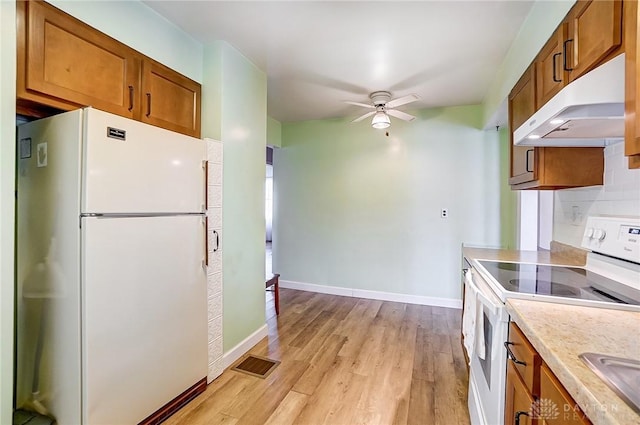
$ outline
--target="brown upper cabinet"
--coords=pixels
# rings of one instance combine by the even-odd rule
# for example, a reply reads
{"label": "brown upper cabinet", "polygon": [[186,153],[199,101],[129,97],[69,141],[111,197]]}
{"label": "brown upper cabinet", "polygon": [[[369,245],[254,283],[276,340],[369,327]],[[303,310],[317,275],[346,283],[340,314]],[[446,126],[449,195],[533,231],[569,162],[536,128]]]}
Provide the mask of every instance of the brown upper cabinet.
{"label": "brown upper cabinet", "polygon": [[66,110],[74,107],[91,105],[98,109],[128,117],[133,119],[133,101],[128,88],[138,86],[140,60],[132,50],[53,7],[45,3],[37,2],[18,2],[18,29],[20,35],[18,39],[18,63],[17,96],[21,99],[42,103],[55,108]]}
{"label": "brown upper cabinet", "polygon": [[619,0],[604,0],[600,1],[584,0],[579,0],[553,34],[539,53],[534,62],[537,70],[537,89],[536,94],[537,108],[541,107],[570,82],[578,78],[599,65],[616,56],[623,51],[622,21],[623,17],[623,3]]}
{"label": "brown upper cabinet", "polygon": [[535,66],[530,66],[513,88],[509,96],[508,100],[510,132],[510,153],[511,163],[509,184],[514,185],[535,180],[535,149],[525,146],[517,146],[513,144],[513,131],[523,124],[536,110],[536,70]]}
{"label": "brown upper cabinet", "polygon": [[199,84],[147,57],[45,2],[37,1],[19,1],[17,5],[18,52],[17,71],[17,112],[25,115],[39,117],[49,115],[53,112],[88,106],[196,137],[200,137],[200,106],[201,88]]}
{"label": "brown upper cabinet", "polygon": [[640,9],[635,1],[625,2],[625,49],[626,53],[625,64],[625,154],[628,158],[629,168],[640,168],[640,113],[635,112],[640,110],[640,84],[638,84],[638,75],[640,69],[637,65],[637,58],[640,57],[640,43],[638,43],[637,37],[640,32],[640,18],[639,20]]}
{"label": "brown upper cabinet", "polygon": [[512,189],[523,189],[552,190],[564,188],[599,185],[603,184],[604,164],[604,149],[599,147],[570,148],[566,147],[545,147],[517,146],[513,144],[513,130],[517,128],[530,118],[536,110],[537,76],[538,68],[534,62],[527,70],[513,88],[508,98],[510,133],[510,174],[509,183]]}
{"label": "brown upper cabinet", "polygon": [[186,77],[177,74],[170,69],[155,62],[145,61],[142,65],[142,94],[144,98],[143,107],[142,121],[150,124],[186,134],[199,135],[201,86]]}
{"label": "brown upper cabinet", "polygon": [[543,105],[559,92],[567,84],[569,77],[569,72],[565,69],[566,61],[566,55],[564,51],[565,42],[567,38],[568,25],[563,22],[558,28],[539,53],[535,61],[537,82],[536,99],[538,107]]}
{"label": "brown upper cabinet", "polygon": [[622,45],[622,0],[617,0],[590,0],[586,1],[578,1],[568,14],[568,24],[569,28],[568,37],[565,42],[565,50],[567,58],[565,71],[569,71],[569,80],[573,81],[610,57],[612,52],[619,53],[616,49]]}
{"label": "brown upper cabinet", "polygon": [[632,50],[635,51],[636,55],[633,59],[635,70],[630,73],[635,83],[635,107],[634,112],[636,124],[633,133],[630,137],[630,143],[626,154],[630,156],[629,162],[632,168],[640,168],[640,82],[640,66],[638,66],[638,58],[640,58],[640,9],[637,2],[633,2],[637,10],[633,15],[636,19],[636,24],[633,26],[636,30],[636,36],[632,38],[634,43],[636,44]]}
{"label": "brown upper cabinet", "polygon": [[640,168],[640,114],[634,113],[640,106],[640,88],[637,82],[639,69],[636,65],[640,47],[637,42],[638,28],[638,9],[636,1],[607,0],[578,0],[557,28],[513,89],[508,98],[509,111],[511,172],[509,182],[513,189],[553,189],[599,185],[603,184],[603,148],[527,147],[513,145],[513,132],[569,83],[621,53],[626,52],[625,103],[625,153],[629,158],[629,168]]}

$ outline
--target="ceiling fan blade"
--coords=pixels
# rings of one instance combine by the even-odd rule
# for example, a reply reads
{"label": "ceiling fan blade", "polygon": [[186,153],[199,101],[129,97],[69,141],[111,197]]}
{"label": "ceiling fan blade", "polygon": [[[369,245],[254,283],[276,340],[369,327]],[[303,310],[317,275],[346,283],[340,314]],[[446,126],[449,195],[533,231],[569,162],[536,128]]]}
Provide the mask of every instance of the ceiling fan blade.
{"label": "ceiling fan blade", "polygon": [[355,123],[363,120],[375,114],[377,112],[375,111],[371,111],[351,121],[351,123]]}
{"label": "ceiling fan blade", "polygon": [[389,101],[386,105],[387,108],[393,108],[406,104],[419,100],[420,100],[420,97],[416,94],[411,94],[406,96],[405,96]]}
{"label": "ceiling fan blade", "polygon": [[385,112],[389,115],[402,120],[407,121],[411,121],[415,119],[416,117],[407,113],[400,111],[392,109],[390,111],[389,109]]}
{"label": "ceiling fan blade", "polygon": [[367,108],[371,109],[375,109],[375,106],[370,104],[366,104],[357,102],[349,101],[342,101],[345,103],[353,105]]}

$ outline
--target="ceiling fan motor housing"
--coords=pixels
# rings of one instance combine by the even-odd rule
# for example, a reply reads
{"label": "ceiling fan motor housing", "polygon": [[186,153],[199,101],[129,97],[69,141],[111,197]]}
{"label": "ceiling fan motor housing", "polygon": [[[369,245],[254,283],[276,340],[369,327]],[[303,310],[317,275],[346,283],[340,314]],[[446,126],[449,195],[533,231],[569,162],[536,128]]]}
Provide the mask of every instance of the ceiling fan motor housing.
{"label": "ceiling fan motor housing", "polygon": [[371,93],[370,98],[372,102],[376,107],[379,106],[383,106],[388,102],[391,100],[391,95],[389,92],[385,91],[378,91]]}

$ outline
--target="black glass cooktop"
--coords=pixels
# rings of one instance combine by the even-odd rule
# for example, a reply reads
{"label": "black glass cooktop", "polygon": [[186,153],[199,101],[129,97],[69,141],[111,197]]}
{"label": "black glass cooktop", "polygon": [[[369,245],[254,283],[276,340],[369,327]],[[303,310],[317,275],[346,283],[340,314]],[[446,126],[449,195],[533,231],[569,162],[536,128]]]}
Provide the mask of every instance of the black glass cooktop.
{"label": "black glass cooktop", "polygon": [[571,267],[515,263],[488,261],[478,261],[494,279],[500,285],[508,291],[523,294],[531,294],[601,301],[606,302],[640,305],[640,291],[584,269]]}

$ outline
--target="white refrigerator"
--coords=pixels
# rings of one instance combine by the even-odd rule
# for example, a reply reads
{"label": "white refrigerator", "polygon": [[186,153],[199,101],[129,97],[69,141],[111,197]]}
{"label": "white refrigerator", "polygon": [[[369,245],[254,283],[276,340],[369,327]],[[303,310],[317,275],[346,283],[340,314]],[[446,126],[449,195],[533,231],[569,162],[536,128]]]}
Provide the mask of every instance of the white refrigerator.
{"label": "white refrigerator", "polygon": [[137,424],[207,376],[207,322],[205,190],[205,142],[87,107],[22,125],[18,128],[17,229],[17,304],[16,407],[39,411],[57,418],[57,424]]}

